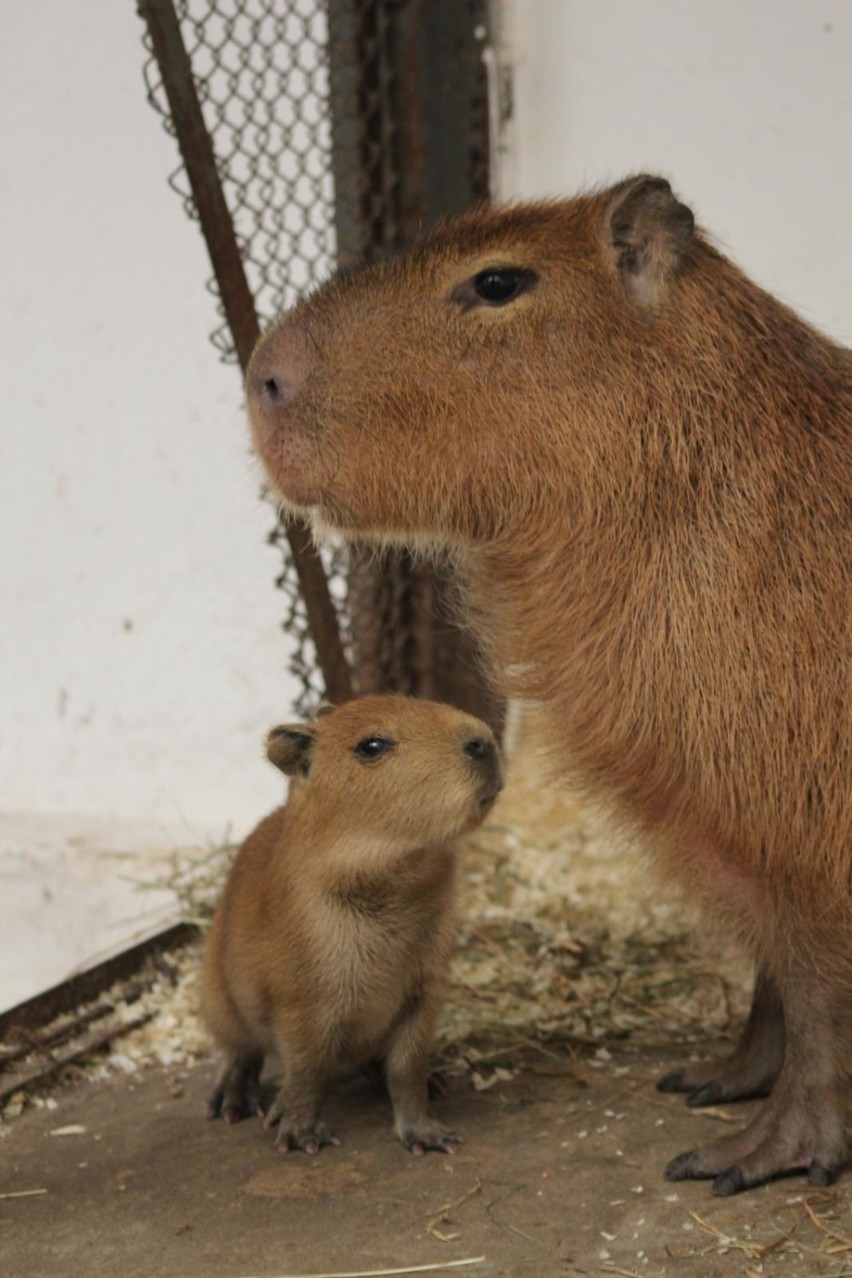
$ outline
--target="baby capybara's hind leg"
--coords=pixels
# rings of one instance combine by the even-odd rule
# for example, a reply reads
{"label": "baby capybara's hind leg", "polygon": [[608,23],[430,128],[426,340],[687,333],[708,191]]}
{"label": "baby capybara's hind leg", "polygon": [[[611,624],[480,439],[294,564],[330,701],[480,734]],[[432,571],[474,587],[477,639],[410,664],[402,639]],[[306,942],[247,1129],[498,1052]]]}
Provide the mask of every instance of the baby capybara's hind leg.
{"label": "baby capybara's hind leg", "polygon": [[852,1013],[847,992],[825,983],[817,971],[790,970],[778,982],[783,1004],[786,1039],[785,1060],[770,1095],[759,1115],[737,1136],[676,1156],[666,1170],[667,1179],[714,1178],[713,1193],[727,1196],[794,1170],[807,1171],[810,1184],[830,1185],[850,1152],[845,1125],[847,1120],[849,1059],[852,1048]]}
{"label": "baby capybara's hind leg", "polygon": [[262,1116],[264,1112],[260,1087],[260,1078],[263,1062],[263,1053],[235,1053],[228,1057],[215,1087],[208,1100],[207,1118],[223,1117],[229,1124],[253,1115]]}
{"label": "baby capybara's hind leg", "polygon": [[674,1071],[661,1078],[657,1085],[661,1092],[687,1092],[687,1104],[696,1107],[769,1094],[782,1068],[785,1052],[785,1032],[783,1006],[777,985],[765,967],[761,965],[757,970],[751,1010],[738,1045],[729,1057],[705,1062]]}

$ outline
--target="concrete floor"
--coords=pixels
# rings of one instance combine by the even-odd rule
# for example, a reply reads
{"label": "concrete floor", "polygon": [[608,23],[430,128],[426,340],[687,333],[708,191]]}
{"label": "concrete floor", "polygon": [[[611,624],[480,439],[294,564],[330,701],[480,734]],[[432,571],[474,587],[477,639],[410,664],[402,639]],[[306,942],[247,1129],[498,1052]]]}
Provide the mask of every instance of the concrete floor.
{"label": "concrete floor", "polygon": [[717,1136],[731,1115],[688,1110],[679,1099],[655,1093],[652,1078],[669,1063],[623,1057],[588,1065],[538,1056],[522,1061],[517,1076],[477,1094],[466,1077],[451,1080],[449,1096],[435,1106],[443,1117],[467,1138],[455,1158],[434,1154],[415,1160],[392,1137],[388,1103],[356,1079],[330,1098],[329,1119],[345,1143],[310,1160],[301,1154],[279,1155],[256,1119],[232,1127],[200,1117],[216,1068],[208,1060],[181,1074],[153,1068],[135,1079],[75,1083],[56,1094],[56,1109],[30,1109],[0,1131],[0,1269],[11,1278],[248,1278],[347,1273],[440,1265],[438,1272],[528,1278],[604,1273],[685,1278],[814,1278],[852,1273],[852,1175],[831,1191],[809,1191],[803,1179],[791,1179],[730,1200],[712,1199],[707,1183],[666,1184],[660,1170],[671,1154]]}

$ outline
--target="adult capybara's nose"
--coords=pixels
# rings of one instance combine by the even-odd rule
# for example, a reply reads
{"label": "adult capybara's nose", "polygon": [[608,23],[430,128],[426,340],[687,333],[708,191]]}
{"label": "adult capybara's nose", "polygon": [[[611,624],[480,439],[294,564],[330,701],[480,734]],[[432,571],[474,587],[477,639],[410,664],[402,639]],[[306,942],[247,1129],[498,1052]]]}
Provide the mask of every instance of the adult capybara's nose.
{"label": "adult capybara's nose", "polygon": [[255,405],[263,411],[275,411],[287,405],[296,397],[298,389],[295,383],[284,378],[280,373],[265,375],[266,369],[258,373],[249,386],[249,394]]}
{"label": "adult capybara's nose", "polygon": [[253,421],[264,425],[267,429],[285,426],[288,412],[297,400],[310,371],[308,344],[303,330],[295,325],[284,324],[272,329],[258,342],[249,365],[246,382],[248,408]]}

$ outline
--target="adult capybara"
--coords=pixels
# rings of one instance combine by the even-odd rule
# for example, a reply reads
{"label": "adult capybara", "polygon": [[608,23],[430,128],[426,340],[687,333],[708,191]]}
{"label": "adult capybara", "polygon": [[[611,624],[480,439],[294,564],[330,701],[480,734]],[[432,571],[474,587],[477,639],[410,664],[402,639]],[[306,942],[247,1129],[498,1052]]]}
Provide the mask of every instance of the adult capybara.
{"label": "adult capybara", "polygon": [[454,1153],[458,1138],[428,1114],[427,1057],[448,974],[454,931],[455,839],[482,821],[501,787],[501,766],[491,730],[479,720],[437,703],[390,696],[357,699],[318,718],[314,724],[275,727],[267,739],[268,758],[292,778],[287,803],[265,819],[242,845],[230,872],[206,948],[202,981],[202,1010],[209,1029],[225,1055],[225,1067],[209,1102],[208,1114],[232,1120],[263,1111],[259,1078],[266,1053],[277,1049],[283,1059],[284,1079],[264,1124],[277,1125],[277,1147],[316,1153],[323,1144],[339,1144],[319,1114],[323,1090],[340,1067],[376,1061],[383,1064],[398,1137],[416,1154],[435,1148]]}
{"label": "adult capybara", "polygon": [[672,1074],[660,1083],[699,1104],[770,1092],[763,1110],[740,1134],[674,1158],[669,1178],[714,1177],[714,1191],[726,1195],[798,1167],[817,1185],[829,1182],[846,1157],[852,1057],[852,795],[850,789],[850,534],[852,530],[852,357],[750,281],[696,229],[692,215],[661,178],[641,176],[575,199],[480,211],[446,223],[404,256],[336,278],[281,319],[257,345],[248,376],[249,409],[257,449],[283,501],[350,537],[436,548],[453,556],[466,587],[466,608],[505,692],[542,703],[566,775],[612,803],[652,843],[666,872],[742,938],[758,962],[755,998],[744,1038],[731,1060]]}

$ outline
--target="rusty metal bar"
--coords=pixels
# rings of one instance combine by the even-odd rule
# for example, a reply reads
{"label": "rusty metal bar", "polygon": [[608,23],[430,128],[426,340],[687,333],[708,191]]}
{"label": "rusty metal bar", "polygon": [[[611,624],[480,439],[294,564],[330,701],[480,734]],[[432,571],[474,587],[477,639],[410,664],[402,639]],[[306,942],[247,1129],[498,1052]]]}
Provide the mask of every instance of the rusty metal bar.
{"label": "rusty metal bar", "polygon": [[[258,319],[217,168],[212,142],[207,130],[173,0],[138,0],[139,12],[147,24],[195,206],[208,249],[216,281],[241,368],[244,374],[259,333]],[[294,522],[286,531],[302,594],[309,628],[329,699],[337,703],[352,696],[351,676],[341,640],[337,617],[321,562],[304,526]]]}
{"label": "rusty metal bar", "polygon": [[[25,1041],[59,1017],[74,1014],[80,1006],[98,999],[117,982],[127,980],[136,975],[146,961],[182,947],[198,936],[198,929],[189,923],[177,923],[149,937],[17,1005],[0,1013],[0,1042],[6,1045],[19,1038]],[[0,1053],[0,1066],[12,1056]]]}
{"label": "rusty metal bar", "polygon": [[293,562],[298,578],[310,632],[316,648],[318,663],[323,676],[327,698],[334,704],[340,704],[353,696],[352,678],[340,637],[337,616],[323,568],[308,531],[303,524],[294,521],[286,530]]}

